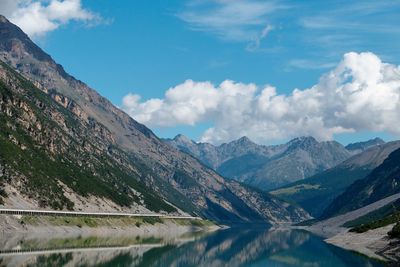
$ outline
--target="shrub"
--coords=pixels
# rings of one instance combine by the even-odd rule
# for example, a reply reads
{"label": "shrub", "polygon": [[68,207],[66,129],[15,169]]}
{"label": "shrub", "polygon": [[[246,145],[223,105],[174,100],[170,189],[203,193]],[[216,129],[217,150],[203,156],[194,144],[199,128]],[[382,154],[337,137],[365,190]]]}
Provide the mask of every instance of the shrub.
{"label": "shrub", "polygon": [[362,233],[367,231],[370,230],[375,229],[389,225],[393,223],[396,223],[400,221],[400,213],[398,212],[396,212],[383,218],[378,220],[373,221],[363,224],[353,227],[355,228],[350,229],[350,232]]}
{"label": "shrub", "polygon": [[143,217],[143,222],[146,223],[153,225],[157,223],[162,223],[163,221],[158,217]]}
{"label": "shrub", "polygon": [[388,232],[388,236],[391,238],[400,238],[400,222],[398,222],[392,229],[392,230]]}

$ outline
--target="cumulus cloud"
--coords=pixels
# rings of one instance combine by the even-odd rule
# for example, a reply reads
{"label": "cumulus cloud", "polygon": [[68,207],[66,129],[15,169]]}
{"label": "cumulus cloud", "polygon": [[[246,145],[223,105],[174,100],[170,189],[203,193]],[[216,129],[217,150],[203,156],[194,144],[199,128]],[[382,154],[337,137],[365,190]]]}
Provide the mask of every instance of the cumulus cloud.
{"label": "cumulus cloud", "polygon": [[62,25],[66,24],[71,21],[81,21],[90,24],[97,23],[101,20],[100,16],[82,7],[81,0],[2,0],[0,3],[0,10],[3,16],[4,15],[12,22],[19,26],[27,34],[32,37],[39,37],[58,28]]}
{"label": "cumulus cloud", "polygon": [[209,82],[196,82],[189,80],[177,86],[167,90],[163,99],[151,99],[143,102],[138,95],[128,95],[124,97],[122,108],[134,118],[151,127],[173,127],[179,125],[195,125],[202,122],[209,122],[213,126],[204,132],[201,140],[217,144],[235,139],[245,135],[259,142],[265,142],[304,135],[311,135],[321,140],[332,139],[333,135],[347,132],[368,131],[385,131],[396,135],[400,135],[400,67],[382,62],[379,57],[372,53],[356,53],[352,52],[344,55],[343,59],[333,70],[322,76],[317,84],[310,88],[302,90],[296,89],[289,95],[278,94],[277,89],[269,85],[259,89],[255,84],[247,84],[225,81],[216,86]]}

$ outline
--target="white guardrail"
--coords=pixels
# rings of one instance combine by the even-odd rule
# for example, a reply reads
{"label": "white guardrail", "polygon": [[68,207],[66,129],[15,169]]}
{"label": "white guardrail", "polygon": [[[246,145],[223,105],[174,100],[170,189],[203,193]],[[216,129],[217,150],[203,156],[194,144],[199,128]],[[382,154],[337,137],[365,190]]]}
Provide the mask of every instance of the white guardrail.
{"label": "white guardrail", "polygon": [[199,217],[188,216],[184,216],[161,214],[157,214],[151,213],[147,214],[133,213],[106,212],[89,212],[67,211],[40,210],[16,209],[0,208],[0,214],[19,215],[27,215],[50,216],[69,216],[73,217],[80,216],[103,217],[154,217],[168,219],[184,219],[199,220],[203,219]]}

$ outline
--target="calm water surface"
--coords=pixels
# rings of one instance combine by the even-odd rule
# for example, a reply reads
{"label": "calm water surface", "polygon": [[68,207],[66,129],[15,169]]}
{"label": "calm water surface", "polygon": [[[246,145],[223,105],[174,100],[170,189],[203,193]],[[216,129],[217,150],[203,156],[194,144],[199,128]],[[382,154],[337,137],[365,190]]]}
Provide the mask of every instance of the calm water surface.
{"label": "calm water surface", "polygon": [[167,239],[151,237],[109,237],[49,238],[10,238],[1,240],[2,250],[0,256],[0,266],[157,266],[180,266],[184,267],[197,266],[205,266],[209,267],[218,266],[266,266],[281,267],[294,266],[315,267],[366,266],[371,267],[384,265],[378,262],[345,250],[340,249],[325,243],[320,238],[306,232],[294,230],[279,231],[236,229],[228,229],[209,234],[188,235]]}

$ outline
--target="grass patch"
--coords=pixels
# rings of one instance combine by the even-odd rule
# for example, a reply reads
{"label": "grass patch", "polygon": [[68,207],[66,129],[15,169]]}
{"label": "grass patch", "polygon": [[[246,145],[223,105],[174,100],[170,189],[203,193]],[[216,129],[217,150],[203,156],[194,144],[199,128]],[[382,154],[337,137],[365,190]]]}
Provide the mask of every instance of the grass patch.
{"label": "grass patch", "polygon": [[301,185],[296,185],[291,187],[279,189],[277,190],[271,191],[270,194],[279,196],[282,195],[291,195],[297,193],[301,192],[299,191],[310,190],[316,190],[320,188],[320,185],[318,184],[299,184]]}
{"label": "grass patch", "polygon": [[60,216],[23,216],[21,220],[26,224],[37,226],[39,225],[48,224],[52,226],[70,226],[87,227],[94,228],[103,226],[108,227],[120,227],[135,226],[139,225],[139,227],[145,223],[143,218],[139,217],[114,217],[110,218],[102,217],[90,217],[84,216],[80,217]]}
{"label": "grass patch", "polygon": [[129,217],[125,216],[117,217],[96,217],[82,216],[78,217],[66,216],[22,216],[19,223],[29,225],[38,226],[47,224],[53,226],[69,226],[88,227],[92,228],[101,227],[130,227],[135,226],[139,228],[143,226],[150,225],[162,224],[168,221],[170,221],[177,225],[186,226],[191,226],[206,227],[216,225],[212,222],[207,220],[173,219],[168,219],[156,217]]}
{"label": "grass patch", "polygon": [[162,219],[158,217],[143,217],[142,219],[143,223],[154,225],[158,223],[162,224],[163,223],[163,219]]}
{"label": "grass patch", "polygon": [[182,219],[173,219],[172,221],[176,224],[178,225],[185,226],[205,227],[208,227],[213,226],[216,224],[211,221],[207,220],[200,220]]}

